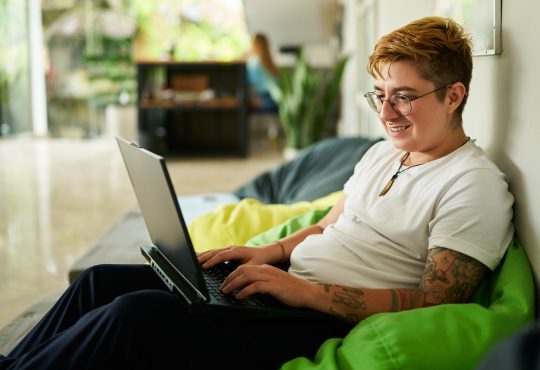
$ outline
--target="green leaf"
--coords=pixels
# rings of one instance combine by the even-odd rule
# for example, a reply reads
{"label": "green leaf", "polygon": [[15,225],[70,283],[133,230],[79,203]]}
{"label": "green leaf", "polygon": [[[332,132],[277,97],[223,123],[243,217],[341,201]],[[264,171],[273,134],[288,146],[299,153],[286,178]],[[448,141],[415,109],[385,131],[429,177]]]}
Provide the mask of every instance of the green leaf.
{"label": "green leaf", "polygon": [[300,149],[319,140],[331,113],[340,91],[341,82],[345,67],[349,58],[347,56],[340,58],[334,67],[328,71],[324,72],[313,69],[307,62],[302,51],[295,64],[291,70],[281,69],[279,80],[268,87],[272,98],[278,103],[280,119],[285,131],[288,146]]}

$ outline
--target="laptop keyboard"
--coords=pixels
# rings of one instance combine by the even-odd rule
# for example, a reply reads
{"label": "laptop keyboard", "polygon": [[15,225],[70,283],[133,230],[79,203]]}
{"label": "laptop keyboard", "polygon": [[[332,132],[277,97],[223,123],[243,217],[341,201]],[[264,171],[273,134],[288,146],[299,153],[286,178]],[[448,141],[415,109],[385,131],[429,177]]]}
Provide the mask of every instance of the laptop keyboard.
{"label": "laptop keyboard", "polygon": [[203,271],[203,277],[206,283],[209,293],[220,303],[237,305],[241,306],[258,307],[263,307],[268,308],[273,307],[284,306],[281,302],[269,295],[257,294],[252,295],[243,300],[239,300],[234,297],[235,291],[229,294],[224,294],[218,289],[229,273],[233,271],[236,266],[229,266],[226,264],[222,264]]}

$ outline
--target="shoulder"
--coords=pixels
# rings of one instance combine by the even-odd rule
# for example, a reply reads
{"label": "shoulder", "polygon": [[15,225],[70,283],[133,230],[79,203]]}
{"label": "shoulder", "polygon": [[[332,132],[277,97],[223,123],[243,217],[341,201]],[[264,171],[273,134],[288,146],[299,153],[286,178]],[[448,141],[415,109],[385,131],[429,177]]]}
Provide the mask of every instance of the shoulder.
{"label": "shoulder", "polygon": [[460,179],[488,179],[500,181],[506,184],[506,178],[504,173],[491,161],[482,148],[477,145],[474,141],[470,141],[462,147],[450,154],[442,158],[435,160],[432,164],[428,166],[435,176],[443,174],[445,175],[447,182],[454,182]]}
{"label": "shoulder", "polygon": [[246,67],[248,71],[248,72],[255,73],[261,73],[263,70],[260,60],[255,56],[250,56],[246,61]]}
{"label": "shoulder", "polygon": [[390,152],[388,151],[396,152],[398,151],[393,145],[391,141],[387,139],[380,141],[376,143],[370,148],[370,152],[378,153],[379,152]]}
{"label": "shoulder", "polygon": [[372,145],[355,165],[355,172],[360,172],[368,168],[371,172],[375,167],[380,167],[382,161],[390,163],[394,161],[396,157],[399,158],[401,152],[396,149],[389,140],[382,140]]}
{"label": "shoulder", "polygon": [[399,155],[401,152],[395,148],[392,144],[390,140],[383,140],[378,142],[371,146],[371,147],[366,153],[363,158],[365,158],[368,160],[379,159],[377,158]]}
{"label": "shoulder", "polygon": [[452,165],[457,165],[465,170],[482,169],[490,170],[497,173],[502,174],[498,167],[491,161],[483,149],[476,144],[475,140],[471,140],[463,146],[447,157],[447,164]]}
{"label": "shoulder", "polygon": [[388,172],[400,157],[401,152],[396,149],[389,140],[382,140],[372,145],[362,157],[355,165],[353,175],[347,183],[345,188],[347,189],[353,184],[360,183],[367,184],[376,179],[378,174],[382,172]]}
{"label": "shoulder", "polygon": [[496,202],[500,204],[513,203],[513,197],[509,190],[505,174],[490,160],[484,150],[471,141],[443,161],[439,165],[439,170],[437,175],[444,178],[443,194],[443,198],[459,199],[461,202],[467,200],[472,205],[476,204]]}

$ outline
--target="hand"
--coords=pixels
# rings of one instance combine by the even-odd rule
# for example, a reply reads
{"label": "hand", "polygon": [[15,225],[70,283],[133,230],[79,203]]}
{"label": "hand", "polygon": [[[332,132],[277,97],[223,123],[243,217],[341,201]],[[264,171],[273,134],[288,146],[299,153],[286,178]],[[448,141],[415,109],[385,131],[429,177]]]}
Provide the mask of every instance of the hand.
{"label": "hand", "polygon": [[287,272],[270,265],[265,264],[261,265],[241,265],[226,278],[221,286],[221,290],[224,294],[228,294],[238,289],[240,291],[234,296],[238,299],[243,299],[253,294],[257,293],[270,294],[285,304],[294,307],[309,307],[308,303],[313,296],[314,289],[316,289],[316,284],[293,276]]}
{"label": "hand", "polygon": [[238,246],[231,246],[226,248],[210,250],[199,254],[198,256],[198,260],[202,267],[206,269],[227,261],[238,261],[243,264],[251,264],[258,265],[268,263],[272,263],[275,258],[270,248],[261,248]]}

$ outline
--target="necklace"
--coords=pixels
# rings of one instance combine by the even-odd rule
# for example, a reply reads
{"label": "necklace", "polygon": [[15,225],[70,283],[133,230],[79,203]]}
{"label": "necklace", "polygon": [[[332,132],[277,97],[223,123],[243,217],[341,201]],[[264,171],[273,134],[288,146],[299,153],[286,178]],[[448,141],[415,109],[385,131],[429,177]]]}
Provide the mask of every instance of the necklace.
{"label": "necklace", "polygon": [[402,169],[404,161],[405,162],[410,155],[410,151],[403,156],[403,157],[400,163],[400,165],[398,169],[386,184],[379,194],[379,196],[384,196],[392,187],[394,182],[398,176],[400,174],[414,167],[422,165],[424,163],[422,163],[415,165],[410,166],[406,168]]}
{"label": "necklace", "polygon": [[[400,174],[414,167],[422,165],[423,163],[418,164],[410,166],[406,168],[402,169],[404,163],[410,155],[410,152],[407,152],[403,157],[400,163],[400,165],[398,169],[391,178],[386,184],[379,194],[379,196],[384,196],[392,187],[394,182],[398,176]],[[459,146],[460,147],[464,146],[469,140],[470,142],[470,137],[467,137],[464,143]]]}

